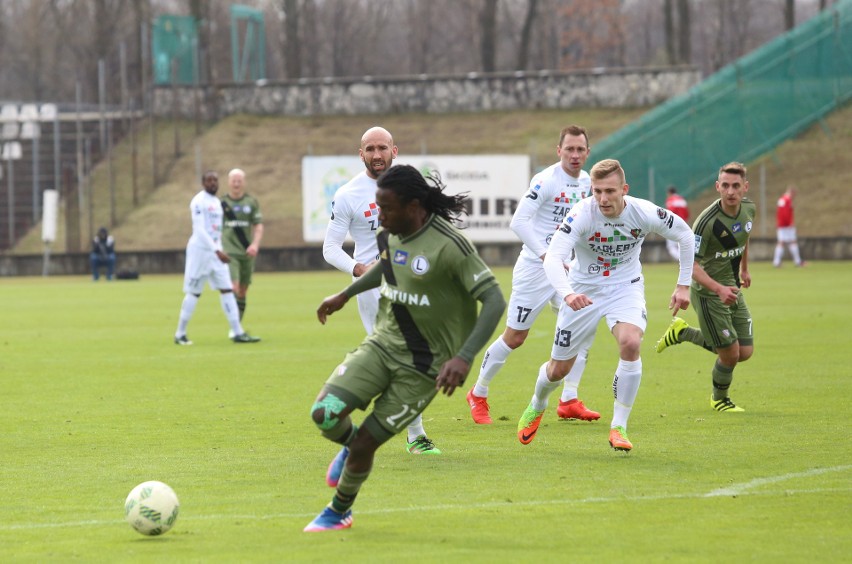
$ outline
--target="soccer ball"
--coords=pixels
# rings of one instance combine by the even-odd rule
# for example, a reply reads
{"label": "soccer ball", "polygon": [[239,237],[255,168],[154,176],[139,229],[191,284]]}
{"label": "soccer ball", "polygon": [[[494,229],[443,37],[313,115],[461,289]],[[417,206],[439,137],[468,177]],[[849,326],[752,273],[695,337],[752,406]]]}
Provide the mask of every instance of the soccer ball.
{"label": "soccer ball", "polygon": [[172,528],[178,516],[179,510],[179,501],[174,491],[167,484],[157,481],[147,481],[136,486],[129,494],[125,502],[125,518],[132,528],[142,534],[152,536],[164,534]]}

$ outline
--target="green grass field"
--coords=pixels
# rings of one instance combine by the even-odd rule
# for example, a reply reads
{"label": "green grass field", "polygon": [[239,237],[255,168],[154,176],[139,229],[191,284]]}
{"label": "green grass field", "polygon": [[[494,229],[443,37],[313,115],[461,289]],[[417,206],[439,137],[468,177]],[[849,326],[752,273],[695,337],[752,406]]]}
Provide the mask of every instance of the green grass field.
{"label": "green grass field", "polygon": [[[374,471],[355,504],[355,524],[349,531],[307,535],[301,530],[331,498],[323,474],[338,448],[320,437],[307,413],[329,372],[364,336],[353,306],[320,325],[313,314],[320,300],[347,282],[339,273],[258,274],[251,291],[245,325],[265,341],[244,347],[230,343],[217,295],[206,289],[189,329],[192,348],[171,344],[182,294],[179,276],[146,276],[138,282],[95,283],[83,278],[4,278],[0,286],[5,301],[0,349],[0,480],[6,492],[0,508],[0,561],[168,562],[393,561],[491,562],[576,561],[847,561],[852,551],[852,450],[846,431],[850,425],[849,321],[852,316],[852,263],[836,262],[776,270],[766,263],[753,264],[753,287],[745,294],[755,319],[756,354],[736,371],[731,395],[747,412],[723,415],[709,409],[711,354],[687,343],[656,355],[652,346],[669,322],[666,306],[676,277],[674,264],[646,266],[649,327],[643,350],[644,377],[630,423],[631,454],[615,453],[606,442],[612,409],[611,377],[617,361],[614,341],[601,327],[580,391],[587,405],[602,412],[600,422],[559,422],[551,406],[534,443],[522,447],[516,437],[516,423],[532,393],[537,368],[549,353],[554,317],[547,312],[491,385],[492,426],[474,426],[462,393],[436,399],[424,415],[427,431],[445,453],[437,458],[406,454],[401,436],[379,450]],[[164,537],[141,537],[123,521],[123,499],[135,484],[152,478],[172,485],[182,502],[176,527]],[[496,270],[508,297],[511,270]]]}

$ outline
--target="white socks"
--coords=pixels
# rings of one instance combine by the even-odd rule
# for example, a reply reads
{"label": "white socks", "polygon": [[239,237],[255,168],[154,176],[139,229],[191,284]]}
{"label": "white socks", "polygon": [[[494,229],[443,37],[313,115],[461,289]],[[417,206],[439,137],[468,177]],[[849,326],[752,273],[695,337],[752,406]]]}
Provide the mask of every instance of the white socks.
{"label": "white socks", "polygon": [[[801,265],[802,261],[800,255],[799,248],[797,243],[788,243],[787,245],[794,262],[797,265]],[[780,266],[783,258],[784,250],[783,245],[777,245],[774,252],[773,265],[776,267]]]}
{"label": "white socks", "polygon": [[407,429],[408,437],[408,442],[411,442],[419,436],[421,435],[425,436],[426,434],[423,424],[422,417],[422,412],[410,423]]}
{"label": "white socks", "polygon": [[222,307],[232,331],[234,332],[234,335],[239,335],[244,332],[241,326],[239,318],[239,312],[235,297],[233,292],[227,292],[219,294]]}
{"label": "white socks", "polygon": [[199,298],[193,294],[185,294],[180,310],[179,321],[175,336],[178,337],[185,336],[186,334],[188,324],[193,314]]}
{"label": "white socks", "polygon": [[490,345],[484,354],[480,372],[474,388],[473,394],[480,397],[487,397],[489,384],[493,378],[502,367],[513,350],[506,344],[501,336]]}
{"label": "white socks", "polygon": [[551,382],[547,377],[546,371],[548,362],[545,362],[540,368],[536,382],[534,394],[531,401],[531,406],[537,411],[541,411],[545,410],[548,404],[549,395],[559,386],[561,381]]}
{"label": "white socks", "polygon": [[578,390],[588,358],[588,349],[584,349],[578,354],[571,369],[564,379],[564,385],[561,397],[561,401],[566,402],[578,398]]}
{"label": "white socks", "polygon": [[627,429],[627,422],[639,388],[642,372],[642,363],[641,358],[635,361],[630,361],[620,360],[613,380],[613,391],[615,396],[613,417],[611,427],[621,426]]}

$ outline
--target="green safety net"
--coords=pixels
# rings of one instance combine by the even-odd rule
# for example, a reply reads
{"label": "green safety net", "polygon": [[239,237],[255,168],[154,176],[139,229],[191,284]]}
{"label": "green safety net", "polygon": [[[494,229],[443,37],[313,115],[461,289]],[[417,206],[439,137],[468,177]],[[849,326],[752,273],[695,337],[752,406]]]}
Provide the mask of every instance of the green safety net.
{"label": "green safety net", "polygon": [[592,160],[616,158],[623,164],[632,195],[663,203],[667,186],[674,185],[682,196],[689,197],[712,186],[720,166],[731,161],[749,163],[804,130],[830,112],[841,106],[852,97],[852,0],[841,0],[815,17],[720,70],[682,95],[672,98],[601,141],[593,147]]}

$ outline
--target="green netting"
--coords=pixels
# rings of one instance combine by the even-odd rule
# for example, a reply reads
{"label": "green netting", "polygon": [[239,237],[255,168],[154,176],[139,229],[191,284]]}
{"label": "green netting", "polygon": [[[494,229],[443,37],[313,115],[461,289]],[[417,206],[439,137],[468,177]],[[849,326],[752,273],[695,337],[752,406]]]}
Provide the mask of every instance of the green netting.
{"label": "green netting", "polygon": [[841,0],[815,17],[717,72],[685,94],[671,99],[600,142],[593,148],[592,159],[617,158],[624,166],[633,195],[663,202],[667,185],[676,185],[680,194],[688,197],[707,188],[715,180],[719,166],[734,160],[748,163],[805,129],[852,97],[852,0]]}
{"label": "green netting", "polygon": [[152,44],[153,74],[155,84],[172,84],[172,64],[176,63],[174,80],[178,84],[190,85],[196,82],[196,65],[195,56],[197,41],[197,29],[196,20],[190,16],[160,15],[153,24],[152,31]]}

